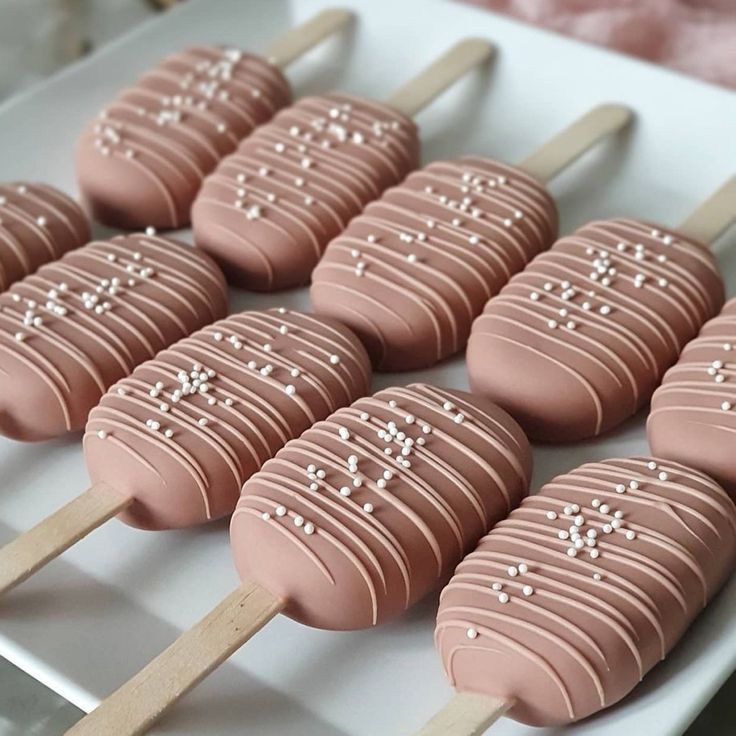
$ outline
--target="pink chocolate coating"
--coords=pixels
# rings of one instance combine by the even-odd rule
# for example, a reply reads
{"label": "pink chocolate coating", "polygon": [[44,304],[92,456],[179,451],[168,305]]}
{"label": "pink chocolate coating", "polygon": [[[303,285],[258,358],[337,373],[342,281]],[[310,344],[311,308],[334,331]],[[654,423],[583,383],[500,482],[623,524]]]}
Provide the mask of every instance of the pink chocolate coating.
{"label": "pink chocolate coating", "polygon": [[557,234],[557,206],[542,184],[518,169],[486,159],[466,157],[456,161],[436,162],[408,176],[400,186],[388,190],[381,199],[369,205],[329,246],[312,276],[311,298],[316,311],[336,318],[353,329],[364,342],[377,369],[390,371],[424,369],[464,348],[474,319],[514,273],[523,269],[534,256],[551,246]]}
{"label": "pink chocolate coating", "polygon": [[121,517],[126,523],[149,529],[184,527],[232,514],[243,483],[284,445],[314,423],[368,391],[370,383],[370,364],[361,343],[346,328],[327,318],[281,309],[240,313],[214,323],[156,355],[110,389],[90,415],[84,439],[85,458],[93,482],[104,481],[136,499]]}
{"label": "pink chocolate coating", "polygon": [[85,214],[76,202],[58,189],[45,184],[22,182],[14,182],[0,185],[0,293],[17,281],[34,272],[43,264],[57,259],[66,253],[88,242],[90,238],[90,226]]}
{"label": "pink chocolate coating", "polygon": [[255,581],[287,600],[286,614],[314,627],[342,630],[372,627],[400,614],[444,580],[490,525],[505,517],[527,492],[531,466],[530,446],[517,424],[504,412],[486,400],[461,392],[420,384],[383,390],[336,412],[289,443],[246,483],[231,522],[231,543],[237,569],[242,579]]}
{"label": "pink chocolate coating", "polygon": [[214,47],[195,47],[167,57],[118,96],[83,132],[77,148],[76,167],[80,188],[96,220],[129,230],[152,226],[163,229],[184,227],[190,222],[190,207],[205,176],[257,126],[269,120],[277,110],[290,102],[291,94],[287,80],[277,67],[260,58],[237,50]]}
{"label": "pink chocolate coating", "polygon": [[534,726],[555,726],[582,719],[621,700],[669,652],[731,572],[736,558],[736,509],[724,491],[707,476],[678,464],[648,457],[589,463],[554,479],[491,530],[475,551],[466,557],[443,592],[437,617],[436,642],[451,683],[458,689],[515,701],[509,716]]}
{"label": "pink chocolate coating", "polygon": [[307,283],[329,240],[341,232],[369,201],[378,198],[385,189],[400,182],[418,163],[418,135],[416,125],[407,117],[380,103],[337,94],[305,98],[283,111],[241,144],[235,153],[225,158],[204,184],[191,212],[196,244],[214,256],[221,264],[230,280],[255,291],[271,291]]}
{"label": "pink chocolate coating", "polygon": [[666,373],[662,384],[654,393],[647,427],[650,446],[656,455],[679,461],[700,469],[718,481],[736,498],[736,299],[732,299],[725,306],[719,315],[705,324],[699,335],[685,347],[678,363]]}
{"label": "pink chocolate coating", "polygon": [[16,284],[0,296],[0,369],[5,383],[0,400],[0,433],[13,438],[28,441],[52,438],[83,427],[90,409],[97,403],[109,386],[166,346],[226,313],[226,287],[222,274],[207,256],[179,242],[151,235],[129,235],[88,244],[45,266]]}
{"label": "pink chocolate coating", "polygon": [[717,313],[724,301],[724,289],[713,255],[701,244],[643,222],[621,219],[592,222],[558,241],[549,251],[540,255],[488,303],[483,313],[474,323],[466,355],[471,387],[508,410],[534,439],[556,442],[578,440],[603,433],[637,412],[648,401],[667,368],[675,362],[684,345],[695,336],[703,323]]}

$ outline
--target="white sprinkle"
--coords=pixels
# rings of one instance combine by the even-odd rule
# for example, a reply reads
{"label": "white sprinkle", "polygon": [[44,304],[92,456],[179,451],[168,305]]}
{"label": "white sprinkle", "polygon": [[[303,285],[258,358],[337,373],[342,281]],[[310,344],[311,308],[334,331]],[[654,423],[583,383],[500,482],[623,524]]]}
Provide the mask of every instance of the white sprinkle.
{"label": "white sprinkle", "polygon": [[528,597],[532,595],[534,591],[533,587],[529,585],[525,585],[522,589],[523,594]]}
{"label": "white sprinkle", "polygon": [[724,411],[730,411],[732,408],[732,404],[728,401],[724,401],[721,405],[721,409]]}
{"label": "white sprinkle", "polygon": [[528,571],[528,567],[525,562],[524,564],[523,562],[518,564],[518,570],[519,574],[526,574]]}
{"label": "white sprinkle", "polygon": [[639,484],[636,480],[632,480],[629,484],[629,488],[633,490],[638,490],[639,488]]}
{"label": "white sprinkle", "polygon": [[549,320],[548,323],[548,327],[551,329],[556,329],[558,326],[558,322],[555,320]]}
{"label": "white sprinkle", "polygon": [[477,638],[478,634],[477,630],[473,628],[468,628],[466,632],[466,634],[467,638],[472,640]]}
{"label": "white sprinkle", "polygon": [[549,511],[548,513],[547,511],[547,519],[552,520],[556,520],[558,517],[557,513],[553,511]]}
{"label": "white sprinkle", "polygon": [[601,581],[602,579],[602,578],[601,574],[596,572],[596,573],[593,574],[593,579],[597,581]]}
{"label": "white sprinkle", "polygon": [[103,440],[107,438],[108,437],[108,433],[104,430],[99,430],[97,433],[98,438]]}
{"label": "white sprinkle", "polygon": [[314,533],[315,529],[314,525],[310,522],[309,522],[304,525],[304,530],[305,534],[310,535]]}
{"label": "white sprinkle", "polygon": [[511,566],[507,568],[507,573],[510,577],[514,577],[518,575],[519,571],[518,570],[515,566]]}
{"label": "white sprinkle", "polygon": [[661,471],[658,476],[659,480],[663,481],[667,481],[669,477],[667,472]]}
{"label": "white sprinkle", "polygon": [[276,507],[275,512],[277,516],[281,517],[285,516],[287,512],[286,508],[282,505],[280,505]]}
{"label": "white sprinkle", "polygon": [[338,355],[334,354],[330,356],[329,361],[332,365],[336,365],[340,363],[340,359]]}
{"label": "white sprinkle", "polygon": [[626,539],[630,541],[635,540],[636,536],[635,532],[631,531],[627,531],[626,534]]}
{"label": "white sprinkle", "polygon": [[374,509],[374,508],[373,504],[369,503],[365,503],[364,505],[363,503],[363,510],[367,513],[373,513]]}
{"label": "white sprinkle", "polygon": [[509,595],[503,592],[499,594],[498,599],[499,603],[504,604],[506,604],[509,600]]}
{"label": "white sprinkle", "polygon": [[340,488],[340,494],[346,497],[350,496],[352,491],[351,492],[351,488],[347,486],[344,486]]}
{"label": "white sprinkle", "polygon": [[626,486],[623,484],[618,484],[615,489],[617,493],[622,494],[626,492]]}
{"label": "white sprinkle", "polygon": [[150,237],[155,236],[156,234],[156,229],[150,226],[145,229],[145,234]]}
{"label": "white sprinkle", "polygon": [[207,426],[208,422],[208,419],[205,417],[203,417],[198,420],[198,424],[203,427]]}
{"label": "white sprinkle", "polygon": [[300,515],[296,515],[298,516],[295,516],[293,522],[295,526],[299,527],[303,526],[304,522],[304,518]]}
{"label": "white sprinkle", "polygon": [[172,438],[174,434],[173,430],[169,429],[167,429],[166,431],[165,429],[164,435],[167,439],[171,439]]}
{"label": "white sprinkle", "polygon": [[271,518],[271,517],[270,513],[266,512],[265,511],[262,515],[262,519],[265,521],[269,521]]}
{"label": "white sprinkle", "polygon": [[654,461],[650,461],[647,465],[648,469],[653,471],[657,469],[657,463]]}

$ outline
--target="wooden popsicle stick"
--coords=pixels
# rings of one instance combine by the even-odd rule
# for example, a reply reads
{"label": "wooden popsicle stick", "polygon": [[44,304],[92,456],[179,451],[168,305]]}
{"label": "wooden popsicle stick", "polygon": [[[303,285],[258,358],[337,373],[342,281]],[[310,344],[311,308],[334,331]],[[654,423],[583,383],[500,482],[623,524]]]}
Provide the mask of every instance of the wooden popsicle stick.
{"label": "wooden popsicle stick", "polygon": [[677,229],[680,234],[707,245],[712,243],[736,221],[736,176],[726,181],[721,187],[695,209]]}
{"label": "wooden popsicle stick", "polygon": [[476,38],[468,38],[456,44],[434,62],[398,90],[385,101],[388,105],[410,117],[414,116],[448,87],[474,67],[489,60],[495,52],[495,47],[487,40]]}
{"label": "wooden popsicle stick", "polygon": [[132,497],[122,494],[105,483],[97,483],[41,522],[0,549],[0,596],[19,584],[132,503]]}
{"label": "wooden popsicle stick", "polygon": [[584,153],[607,136],[626,127],[634,118],[634,112],[626,105],[610,103],[597,106],[589,111],[569,126],[548,141],[516,166],[543,182],[549,181],[580,157]]}
{"label": "wooden popsicle stick", "polygon": [[192,628],[185,632],[171,645],[79,722],[66,732],[68,736],[99,736],[103,734],[130,736],[145,733],[165,712],[254,635],[283,609],[285,602],[256,583],[244,583],[241,587],[227,597]]}
{"label": "wooden popsicle stick", "polygon": [[514,705],[512,701],[479,694],[458,692],[415,736],[480,736],[507,711]]}
{"label": "wooden popsicle stick", "polygon": [[282,68],[287,66],[326,38],[347,26],[354,19],[354,14],[346,9],[332,8],[323,10],[305,22],[285,33],[270,44],[263,55],[269,62]]}

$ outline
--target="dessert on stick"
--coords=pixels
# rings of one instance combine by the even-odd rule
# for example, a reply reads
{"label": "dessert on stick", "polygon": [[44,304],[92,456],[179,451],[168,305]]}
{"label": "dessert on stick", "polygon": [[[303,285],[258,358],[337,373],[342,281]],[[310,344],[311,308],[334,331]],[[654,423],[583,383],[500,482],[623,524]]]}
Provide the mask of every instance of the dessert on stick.
{"label": "dessert on stick", "polygon": [[706,201],[676,230],[643,221],[616,219],[591,222],[559,240],[508,283],[474,322],[467,349],[467,366],[472,389],[494,401],[511,413],[533,439],[552,442],[573,441],[596,436],[618,425],[646,405],[666,370],[676,361],[683,347],[721,307],[724,300],[724,288],[715,259],[707,246],[736,219],[732,193],[728,184]]}
{"label": "dessert on stick", "polygon": [[732,496],[736,497],[736,367],[736,299],[730,299],[719,315],[706,323],[697,337],[685,346],[678,362],[665,375],[662,384],[653,394],[647,425],[648,440],[654,454],[684,463],[703,471],[721,483]]}
{"label": "dessert on stick", "polygon": [[244,481],[289,440],[370,389],[370,364],[362,345],[349,330],[333,320],[281,308],[235,314],[204,328],[164,350],[112,386],[89,416],[83,440],[85,459],[92,482],[90,489],[0,550],[0,593],[11,589],[117,513],[125,523],[141,528],[159,530],[200,524],[232,514]]}
{"label": "dessert on stick", "polygon": [[[647,428],[650,446],[656,455],[685,463],[705,472],[723,485],[732,496],[736,496],[736,365],[736,299],[731,299],[717,316],[705,324],[697,337],[685,346],[678,362],[666,373],[662,384],[653,394]],[[703,228],[703,240],[716,235],[707,229],[723,218],[715,210],[704,215],[693,227]],[[730,212],[736,212],[736,177],[724,188],[724,197],[718,200]]]}
{"label": "dessert on stick", "polygon": [[96,220],[131,230],[152,226],[165,229],[184,227],[189,223],[191,204],[205,176],[246,136],[291,101],[291,90],[282,70],[306,51],[346,26],[354,16],[348,10],[326,9],[273,42],[261,57],[234,48],[214,47],[193,47],[165,58],[160,64],[144,74],[133,86],[122,91],[83,132],[76,152],[76,166],[79,186]]}
{"label": "dessert on stick", "polygon": [[534,726],[560,726],[586,717],[620,701],[672,649],[702,609],[726,581],[736,561],[736,509],[724,490],[707,476],[677,463],[646,457],[591,462],[554,479],[493,528],[459,566],[441,596],[435,638],[445,669],[458,695],[419,734],[423,736],[467,736],[481,734],[502,714]]}
{"label": "dessert on stick", "polygon": [[506,413],[481,397],[423,384],[386,389],[338,411],[292,440],[247,481],[231,523],[232,550],[243,584],[200,622],[68,732],[74,735],[107,733],[138,734],[150,727],[163,713],[280,611],[308,625],[341,630],[375,626],[396,617],[446,578],[488,527],[505,517],[527,492],[531,465],[530,447],[520,428]]}
{"label": "dessert on stick", "polygon": [[215,171],[205,181],[191,211],[196,245],[211,254],[223,267],[229,280],[252,290],[270,291],[306,284],[325,247],[369,201],[378,198],[385,189],[400,182],[419,162],[418,128],[410,118],[448,86],[492,55],[493,47],[485,40],[467,39],[457,44],[384,103],[336,93],[305,98],[283,111],[241,143],[236,152],[223,159]]}
{"label": "dessert on stick", "polygon": [[179,242],[150,233],[120,236],[104,241],[95,241],[64,255],[60,260],[45,265],[0,295],[0,370],[4,378],[4,389],[0,398],[0,433],[14,439],[34,442],[82,429],[89,413],[109,386],[168,345],[227,313],[226,286],[221,272],[208,256]]}
{"label": "dessert on stick", "polygon": [[17,281],[34,272],[43,264],[58,259],[67,252],[85,244],[91,239],[90,227],[87,217],[75,201],[59,190],[46,184],[25,182],[14,182],[0,185],[0,292],[4,291]]}
{"label": "dessert on stick", "polygon": [[557,236],[558,218],[555,204],[544,184],[604,137],[625,127],[632,117],[630,110],[622,105],[600,105],[587,113],[516,167],[476,156],[433,163],[411,174],[398,187],[392,188],[349,223],[347,229],[331,241],[312,276],[311,297],[315,310],[344,322],[363,340],[377,370],[395,371],[424,369],[464,348],[473,322],[488,301],[516,273],[522,270],[536,255],[550,247]]}

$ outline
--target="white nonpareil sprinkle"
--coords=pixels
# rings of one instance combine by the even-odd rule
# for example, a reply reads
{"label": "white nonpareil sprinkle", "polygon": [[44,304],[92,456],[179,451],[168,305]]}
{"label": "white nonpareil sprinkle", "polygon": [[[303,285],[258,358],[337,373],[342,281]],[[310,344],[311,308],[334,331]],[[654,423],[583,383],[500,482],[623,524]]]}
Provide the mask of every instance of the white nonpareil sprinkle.
{"label": "white nonpareil sprinkle", "polygon": [[287,512],[285,507],[281,505],[276,507],[275,512],[277,516],[281,517],[285,516]]}
{"label": "white nonpareil sprinkle", "polygon": [[500,604],[505,604],[509,601],[509,597],[507,593],[501,592],[498,597],[498,600]]}
{"label": "white nonpareil sprinkle", "polygon": [[523,595],[528,597],[530,596],[534,593],[534,589],[531,585],[527,585],[523,586],[522,591]]}
{"label": "white nonpareil sprinkle", "polygon": [[473,628],[468,628],[466,632],[466,634],[467,638],[472,640],[477,638],[478,634],[477,630]]}
{"label": "white nonpareil sprinkle", "polygon": [[103,440],[107,438],[108,437],[108,433],[104,430],[99,430],[97,433],[98,438]]}

